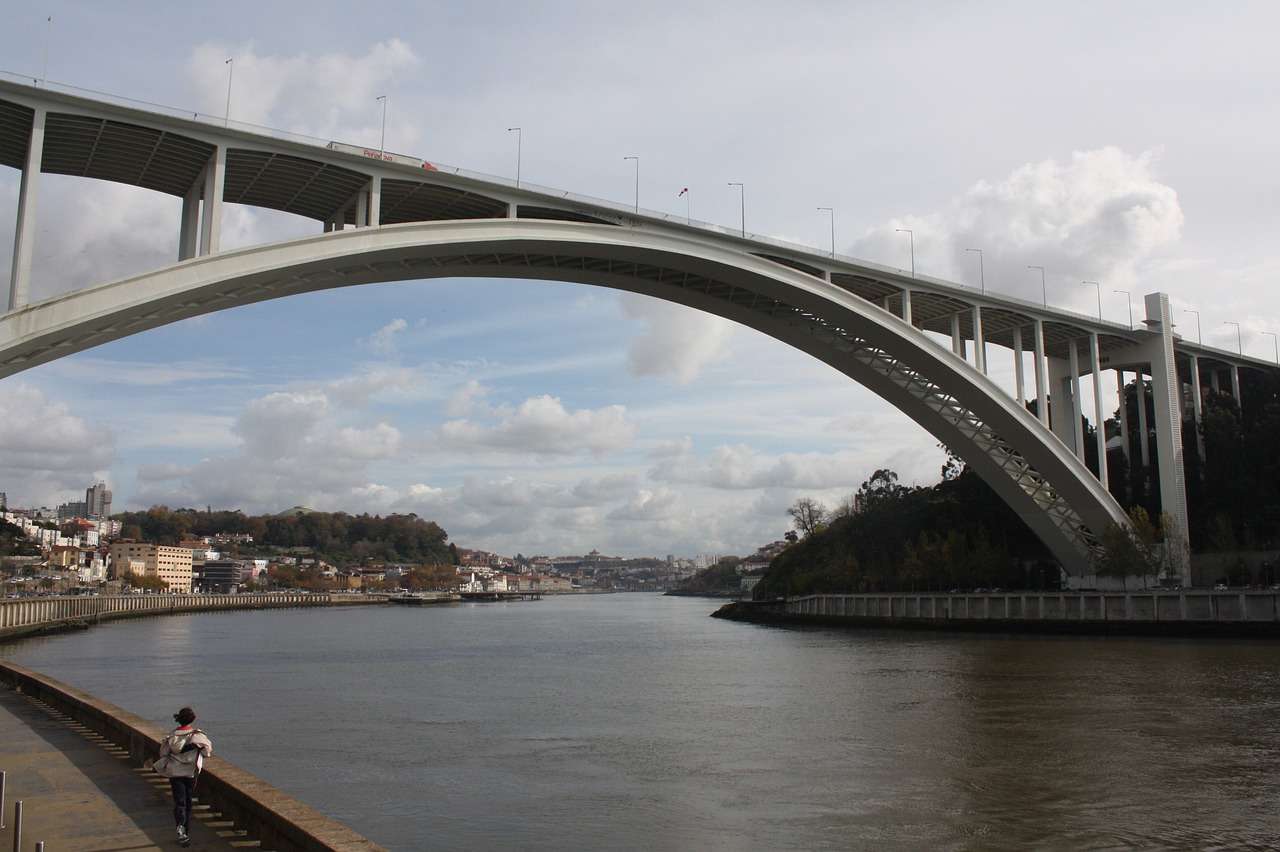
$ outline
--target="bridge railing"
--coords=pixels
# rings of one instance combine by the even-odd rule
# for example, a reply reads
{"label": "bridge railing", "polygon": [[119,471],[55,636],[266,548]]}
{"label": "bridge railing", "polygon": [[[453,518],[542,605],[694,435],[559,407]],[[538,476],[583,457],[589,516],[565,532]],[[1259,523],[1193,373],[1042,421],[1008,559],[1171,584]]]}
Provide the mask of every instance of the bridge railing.
{"label": "bridge railing", "polygon": [[[667,211],[655,210],[537,184],[441,163],[427,156],[438,172],[543,197],[548,200],[581,204],[597,210],[605,210],[622,217],[661,221],[775,247],[784,251],[805,254],[817,260],[832,259],[831,253],[814,247],[750,232],[743,233],[741,229],[694,219]],[[89,89],[0,69],[0,79],[45,90],[188,121],[195,121],[215,127],[251,133],[323,149],[331,140],[230,119],[223,115],[212,115]],[[845,255],[838,255],[833,259],[892,274],[903,275],[905,270],[880,265]],[[964,284],[915,275],[915,281],[941,287],[968,289]]]}

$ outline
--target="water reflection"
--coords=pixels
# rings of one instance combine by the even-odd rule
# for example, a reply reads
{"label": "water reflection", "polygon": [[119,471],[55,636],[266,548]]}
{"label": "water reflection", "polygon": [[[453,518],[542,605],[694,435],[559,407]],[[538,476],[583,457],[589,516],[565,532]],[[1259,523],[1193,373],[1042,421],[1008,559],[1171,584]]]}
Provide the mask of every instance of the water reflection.
{"label": "water reflection", "polygon": [[[222,754],[393,849],[417,850],[428,830],[435,849],[977,849],[1270,848],[1280,844],[1277,717],[1279,643],[775,630],[711,620],[706,601],[629,595],[445,608],[224,613],[123,622],[10,647],[10,657],[162,723],[177,705],[192,703],[217,737]],[[287,726],[290,747],[281,749],[280,727]]]}

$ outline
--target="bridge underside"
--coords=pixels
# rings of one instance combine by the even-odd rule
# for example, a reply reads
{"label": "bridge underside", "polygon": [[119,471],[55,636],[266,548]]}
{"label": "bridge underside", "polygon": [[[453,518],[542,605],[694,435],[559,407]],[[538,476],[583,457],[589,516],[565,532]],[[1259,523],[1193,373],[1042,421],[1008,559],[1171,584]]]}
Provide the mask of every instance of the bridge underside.
{"label": "bridge underside", "polygon": [[226,308],[316,290],[378,282],[453,277],[518,278],[575,282],[632,291],[707,311],[758,330],[820,359],[876,393],[924,427],[980,474],[1025,521],[1066,569],[1076,574],[1092,570],[1099,536],[1109,524],[1125,522],[1123,511],[1080,461],[1032,415],[971,365],[918,332],[916,328],[844,287],[760,257],[670,235],[604,225],[509,219],[406,224],[351,230],[196,258],[144,275],[112,282],[40,302],[0,316],[0,377],[154,327]]}

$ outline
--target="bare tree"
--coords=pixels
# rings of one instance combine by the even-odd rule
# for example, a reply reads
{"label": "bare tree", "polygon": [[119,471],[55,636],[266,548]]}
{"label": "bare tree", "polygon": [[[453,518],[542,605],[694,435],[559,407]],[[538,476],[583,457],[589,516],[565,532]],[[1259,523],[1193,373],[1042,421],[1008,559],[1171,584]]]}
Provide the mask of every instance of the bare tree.
{"label": "bare tree", "polygon": [[811,498],[805,497],[797,500],[787,511],[795,526],[802,536],[807,536],[824,527],[828,521],[828,512],[823,504]]}

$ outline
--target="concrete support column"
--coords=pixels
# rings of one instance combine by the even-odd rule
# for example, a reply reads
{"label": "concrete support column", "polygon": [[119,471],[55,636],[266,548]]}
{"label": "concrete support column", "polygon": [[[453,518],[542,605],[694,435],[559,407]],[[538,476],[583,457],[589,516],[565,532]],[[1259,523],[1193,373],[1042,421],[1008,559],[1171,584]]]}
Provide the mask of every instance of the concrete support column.
{"label": "concrete support column", "polygon": [[204,177],[203,173],[191,187],[183,198],[181,215],[179,245],[179,260],[186,260],[196,257],[199,249],[200,221],[200,195]]}
{"label": "concrete support column", "polygon": [[1082,424],[1082,411],[1081,390],[1078,347],[1076,339],[1071,339],[1068,343],[1068,357],[1070,368],[1070,385],[1072,424],[1072,428],[1074,435],[1074,450],[1078,458],[1083,462],[1085,458],[1084,449],[1084,432]]}
{"label": "concrete support column", "polygon": [[913,325],[912,313],[911,292],[908,288],[902,291],[902,318],[908,325]]}
{"label": "concrete support column", "polygon": [[225,180],[226,158],[226,148],[219,144],[206,170],[200,249],[201,256],[219,251],[222,213],[222,199]]}
{"label": "concrete support column", "polygon": [[950,320],[953,353],[962,358],[966,358],[964,338],[961,336],[960,319],[959,312],[951,315]]}
{"label": "concrete support column", "polygon": [[1193,354],[1190,358],[1191,381],[1198,452],[1199,458],[1203,461],[1205,449],[1201,427],[1203,416],[1203,398],[1200,380],[1199,361],[1198,356]]}
{"label": "concrete support column", "polygon": [[1135,375],[1135,387],[1138,417],[1138,425],[1140,436],[1140,459],[1143,466],[1150,465],[1149,440],[1149,429],[1147,420],[1146,393],[1146,380],[1144,372],[1140,371]]}
{"label": "concrete support column", "polygon": [[1125,394],[1125,371],[1116,369],[1117,378],[1121,443],[1121,449],[1124,457],[1128,463],[1130,456],[1129,442],[1130,438],[1130,427]]}
{"label": "concrete support column", "polygon": [[[1151,343],[1152,353],[1151,359],[1162,511],[1171,514],[1184,541],[1189,531],[1185,486],[1184,457],[1182,443],[1182,401],[1174,354],[1174,334],[1168,295],[1161,293],[1145,295],[1146,327],[1159,331],[1159,338]],[[1190,555],[1183,553],[1183,575],[1181,579],[1184,585],[1190,585]]]}
{"label": "concrete support column", "polygon": [[[1069,359],[1049,358],[1047,363],[1049,374],[1049,391],[1052,402],[1052,410],[1049,423],[1050,429],[1070,452],[1078,455],[1078,444],[1079,422],[1078,415],[1073,418],[1073,414],[1078,411],[1073,376],[1074,371]],[[1069,346],[1069,353],[1074,352],[1074,347]]]}
{"label": "concrete support column", "polygon": [[1015,373],[1016,400],[1020,406],[1025,406],[1025,370],[1023,350],[1022,330],[1020,326],[1013,329],[1013,345]]}
{"label": "concrete support column", "polygon": [[1104,489],[1109,490],[1109,477],[1107,460],[1105,418],[1103,410],[1099,339],[1096,332],[1090,332],[1090,366],[1094,390],[1096,441],[1096,447],[1099,461],[1098,466],[1099,479]]}
{"label": "concrete support column", "polygon": [[368,211],[368,195],[367,186],[361,188],[356,197],[355,226],[357,229],[367,227]]}
{"label": "concrete support column", "polygon": [[380,227],[380,207],[381,185],[381,177],[375,174],[371,179],[369,187],[369,227]]}
{"label": "concrete support column", "polygon": [[1238,366],[1233,364],[1230,368],[1231,390],[1232,396],[1238,407],[1242,405],[1242,400]]}
{"label": "concrete support column", "polygon": [[30,281],[35,233],[35,223],[40,173],[42,166],[43,144],[47,112],[44,107],[35,107],[33,114],[25,161],[21,172],[11,271],[8,309],[12,310],[28,305],[30,298]]}
{"label": "concrete support column", "polygon": [[1050,425],[1049,412],[1048,385],[1045,361],[1044,344],[1043,321],[1038,319],[1034,323],[1034,354],[1035,380],[1038,403],[1038,416],[1043,425],[1047,427]]}
{"label": "concrete support column", "polygon": [[976,369],[984,375],[987,374],[985,339],[983,331],[980,306],[975,305],[972,310],[972,317],[974,348],[974,364]]}

